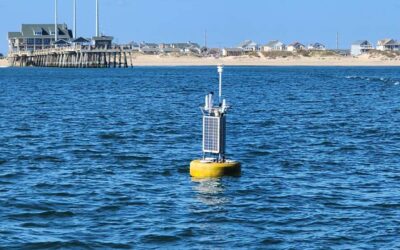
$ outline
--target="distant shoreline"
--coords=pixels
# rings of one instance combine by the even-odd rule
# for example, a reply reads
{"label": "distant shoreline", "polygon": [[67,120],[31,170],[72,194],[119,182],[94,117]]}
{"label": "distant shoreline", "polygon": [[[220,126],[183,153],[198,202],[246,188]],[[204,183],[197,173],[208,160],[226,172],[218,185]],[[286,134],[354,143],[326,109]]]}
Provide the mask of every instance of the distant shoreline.
{"label": "distant shoreline", "polygon": [[[343,67],[360,66],[381,67],[400,66],[400,58],[372,57],[340,57],[336,56],[330,57],[296,57],[276,58],[254,57],[248,56],[226,57],[217,58],[209,57],[184,56],[166,55],[139,55],[137,54],[132,56],[131,62],[133,66],[138,66],[149,67],[153,66],[157,67],[192,66],[214,66],[220,64],[228,66],[298,66],[330,66]],[[0,67],[5,67],[9,66],[7,59],[0,59]]]}

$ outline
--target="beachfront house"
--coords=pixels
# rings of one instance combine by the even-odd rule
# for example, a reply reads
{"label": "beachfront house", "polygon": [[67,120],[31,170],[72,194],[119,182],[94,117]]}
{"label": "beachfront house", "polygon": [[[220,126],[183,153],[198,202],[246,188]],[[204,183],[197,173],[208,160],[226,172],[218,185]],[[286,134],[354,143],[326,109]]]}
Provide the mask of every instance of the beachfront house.
{"label": "beachfront house", "polygon": [[286,50],[286,45],[283,43],[277,40],[272,40],[274,41],[271,41],[262,47],[262,50],[266,52],[271,51],[282,51]]}
{"label": "beachfront house", "polygon": [[188,41],[190,42],[182,43],[161,43],[159,46],[160,49],[164,51],[171,51],[176,52],[179,50],[180,53],[192,53],[199,54],[201,53],[201,49],[199,44],[195,43]]}
{"label": "beachfront house", "polygon": [[362,54],[367,53],[371,50],[373,50],[373,45],[372,47],[371,43],[366,40],[360,40],[353,43],[352,42],[351,49],[351,55],[353,56],[357,56]]}
{"label": "beachfront house", "polygon": [[166,47],[162,48],[160,48],[160,52],[167,54],[170,53],[182,53],[182,50],[178,48]]}
{"label": "beachfront house", "polygon": [[222,50],[219,48],[208,48],[207,54],[210,56],[218,58],[219,57],[222,55]]}
{"label": "beachfront house", "polygon": [[326,50],[326,46],[322,44],[317,42],[318,43],[309,44],[307,49],[310,50],[324,51]]}
{"label": "beachfront house", "polygon": [[[54,45],[55,39],[55,24],[22,24],[20,32],[9,32],[8,35],[9,52],[28,51],[41,50],[50,48]],[[72,30],[68,29],[67,24],[57,24],[58,39],[68,42],[73,38]]]}
{"label": "beachfront house", "polygon": [[245,40],[236,47],[239,48],[243,50],[245,52],[253,52],[260,51],[260,47],[258,43],[251,41],[253,40]]}
{"label": "beachfront house", "polygon": [[382,51],[399,51],[400,47],[400,43],[393,39],[382,39],[384,40],[379,40],[377,43],[377,48],[375,49]]}
{"label": "beachfront house", "polygon": [[224,57],[231,56],[240,56],[244,54],[244,50],[240,48],[225,48],[222,50],[222,54]]}
{"label": "beachfront house", "polygon": [[287,51],[294,52],[305,50],[307,48],[304,45],[298,42],[295,42],[287,46]]}
{"label": "beachfront house", "polygon": [[131,50],[137,52],[140,50],[140,47],[139,43],[137,43],[133,41],[127,44],[129,45]]}

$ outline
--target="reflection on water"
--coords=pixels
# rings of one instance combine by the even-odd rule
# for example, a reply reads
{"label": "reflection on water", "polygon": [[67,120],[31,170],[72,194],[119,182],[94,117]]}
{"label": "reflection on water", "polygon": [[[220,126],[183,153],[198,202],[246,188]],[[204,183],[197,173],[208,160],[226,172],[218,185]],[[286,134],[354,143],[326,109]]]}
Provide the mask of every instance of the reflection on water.
{"label": "reflection on water", "polygon": [[228,203],[230,200],[226,197],[224,197],[224,192],[225,190],[223,185],[221,181],[221,179],[206,179],[202,180],[196,179],[191,179],[197,184],[194,188],[197,194],[197,200],[204,204],[211,206],[223,205],[224,204]]}

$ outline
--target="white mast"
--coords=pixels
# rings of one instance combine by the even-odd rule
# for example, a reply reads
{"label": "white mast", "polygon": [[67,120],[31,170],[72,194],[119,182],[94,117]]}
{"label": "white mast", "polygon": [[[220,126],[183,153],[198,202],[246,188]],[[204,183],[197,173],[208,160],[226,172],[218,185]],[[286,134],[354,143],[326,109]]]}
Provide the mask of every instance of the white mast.
{"label": "white mast", "polygon": [[77,5],[76,0],[73,0],[73,20],[74,18],[73,23],[74,35],[74,39],[78,38],[77,37],[77,28],[76,30],[77,22]]}
{"label": "white mast", "polygon": [[57,16],[58,12],[57,14],[58,10],[57,12],[58,4],[58,0],[55,0],[55,41],[58,41],[58,29],[57,25],[58,27],[57,22],[58,22],[57,18],[58,20]]}
{"label": "white mast", "polygon": [[99,0],[96,0],[96,36],[98,37],[100,36],[99,32],[100,34],[99,29]]}
{"label": "white mast", "polygon": [[222,65],[218,65],[219,81],[219,104],[223,103],[222,102],[222,79],[223,67]]}

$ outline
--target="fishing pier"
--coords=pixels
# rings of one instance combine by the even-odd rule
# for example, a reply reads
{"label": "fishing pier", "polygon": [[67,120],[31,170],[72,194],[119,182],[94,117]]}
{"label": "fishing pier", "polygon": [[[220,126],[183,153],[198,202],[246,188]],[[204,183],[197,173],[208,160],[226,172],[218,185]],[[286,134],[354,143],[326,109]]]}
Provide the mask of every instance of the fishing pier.
{"label": "fishing pier", "polygon": [[54,0],[55,17],[54,24],[22,24],[20,32],[8,32],[9,49],[8,58],[10,66],[19,67],[24,67],[28,66],[41,67],[80,68],[126,68],[132,65],[132,59],[133,45],[123,45],[113,44],[113,36],[106,36],[100,33],[99,0],[95,0],[96,24],[95,36],[91,38],[77,37],[77,0],[72,0],[73,4],[73,30],[67,28],[67,24],[58,24],[58,0]]}
{"label": "fishing pier", "polygon": [[35,67],[49,67],[72,68],[125,68],[133,66],[132,59],[132,51],[129,47],[119,46],[121,47],[101,48],[97,48],[94,46],[77,46],[75,47],[70,47],[52,48],[30,51],[13,52],[9,54],[9,62],[11,66],[18,67],[34,66]]}

